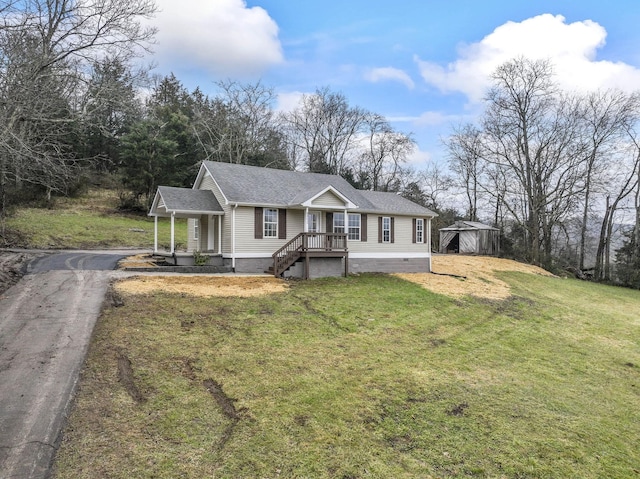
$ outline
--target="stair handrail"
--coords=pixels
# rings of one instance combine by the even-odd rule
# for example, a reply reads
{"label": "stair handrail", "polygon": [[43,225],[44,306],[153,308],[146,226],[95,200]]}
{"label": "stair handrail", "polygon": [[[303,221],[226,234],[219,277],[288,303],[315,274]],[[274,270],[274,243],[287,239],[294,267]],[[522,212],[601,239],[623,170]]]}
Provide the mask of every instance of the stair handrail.
{"label": "stair handrail", "polygon": [[278,277],[292,264],[299,258],[304,244],[304,233],[299,233],[299,234],[279,249],[272,255],[274,262],[274,275]]}
{"label": "stair handrail", "polygon": [[[272,256],[274,263],[274,275],[278,277],[290,266],[299,259],[302,254],[310,250],[315,250],[335,251],[333,250],[347,251],[347,234],[343,233],[320,233],[304,232],[298,234],[292,239],[276,251]],[[312,237],[322,238],[319,244],[310,244],[308,239]]]}

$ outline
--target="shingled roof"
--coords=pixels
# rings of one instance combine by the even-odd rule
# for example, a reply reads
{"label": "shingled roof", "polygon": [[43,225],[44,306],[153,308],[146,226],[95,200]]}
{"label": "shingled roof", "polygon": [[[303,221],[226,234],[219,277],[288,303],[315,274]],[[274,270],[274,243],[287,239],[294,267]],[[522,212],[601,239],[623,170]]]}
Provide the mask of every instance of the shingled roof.
{"label": "shingled roof", "polygon": [[224,212],[221,206],[211,190],[196,190],[192,189],[163,186],[159,186],[149,215],[165,216],[173,213],[179,216],[182,214],[188,215],[199,214],[223,214]]}
{"label": "shingled roof", "polygon": [[342,177],[335,175],[290,171],[218,162],[205,161],[202,166],[214,179],[228,202],[246,205],[259,205],[279,207],[298,207],[324,190],[329,186],[355,204],[358,211],[364,212],[390,214],[401,214],[419,216],[437,216],[434,212],[394,193],[366,191],[356,189]]}

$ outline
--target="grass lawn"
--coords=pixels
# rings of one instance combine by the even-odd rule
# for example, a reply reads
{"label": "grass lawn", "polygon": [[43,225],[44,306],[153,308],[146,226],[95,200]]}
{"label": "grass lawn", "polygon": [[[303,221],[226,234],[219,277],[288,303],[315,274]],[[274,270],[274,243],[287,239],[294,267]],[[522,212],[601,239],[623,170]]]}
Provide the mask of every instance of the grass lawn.
{"label": "grass lawn", "polygon": [[511,285],[513,296],[501,302],[472,298],[455,299],[433,293],[393,276],[367,275],[293,283],[287,292],[260,297],[196,298],[182,294],[126,295],[105,310],[96,329],[77,401],[57,457],[54,478],[434,478],[457,477],[508,478],[638,478],[640,474],[640,292],[524,273],[500,273],[499,277]]}
{"label": "grass lawn", "polygon": [[[11,229],[19,231],[26,240],[27,244],[21,245],[33,248],[90,248],[129,247],[152,248],[154,240],[154,219],[144,216],[124,215],[116,210],[118,200],[116,192],[111,190],[94,190],[80,198],[59,198],[54,208],[22,208],[17,210],[15,214],[7,219],[6,226]],[[170,219],[159,219],[159,247],[168,248],[170,241]],[[187,244],[186,220],[176,220],[175,232],[177,246]]]}

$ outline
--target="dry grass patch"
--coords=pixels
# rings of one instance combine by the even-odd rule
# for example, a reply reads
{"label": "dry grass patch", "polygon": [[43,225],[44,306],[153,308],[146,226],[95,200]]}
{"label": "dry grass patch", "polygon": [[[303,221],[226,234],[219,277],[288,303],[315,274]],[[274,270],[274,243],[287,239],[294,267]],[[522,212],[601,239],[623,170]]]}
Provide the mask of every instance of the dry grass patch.
{"label": "dry grass patch", "polygon": [[157,268],[157,266],[152,257],[152,256],[146,253],[136,255],[127,257],[121,260],[118,264],[119,269],[126,268]]}
{"label": "dry grass patch", "polygon": [[[440,274],[420,273],[401,273],[395,275],[401,278],[418,284],[431,291],[453,297],[461,297],[469,295],[483,298],[500,300],[508,298],[511,294],[509,285],[496,277],[496,272],[509,271],[550,276],[554,276],[542,268],[506,259],[482,256],[464,256],[444,255],[432,257],[432,268],[434,272]],[[447,276],[447,274],[460,277]]]}
{"label": "dry grass patch", "polygon": [[120,294],[146,294],[161,291],[201,297],[224,296],[250,297],[283,292],[288,289],[287,283],[274,277],[266,276],[193,276],[138,276],[118,282],[115,287]]}

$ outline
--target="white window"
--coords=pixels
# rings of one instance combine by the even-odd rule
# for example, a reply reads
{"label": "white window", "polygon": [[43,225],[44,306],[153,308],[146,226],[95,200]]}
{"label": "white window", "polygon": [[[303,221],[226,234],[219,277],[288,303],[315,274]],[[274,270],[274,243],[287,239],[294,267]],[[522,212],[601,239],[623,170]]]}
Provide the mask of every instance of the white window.
{"label": "white window", "polygon": [[307,224],[308,232],[316,233],[320,231],[319,222],[319,214],[314,212],[315,213],[309,213],[307,216]]}
{"label": "white window", "polygon": [[263,211],[263,218],[264,238],[278,238],[278,210],[265,208]]}
{"label": "white window", "polygon": [[382,242],[385,243],[390,243],[391,241],[391,218],[389,217],[383,217],[382,220]]}
{"label": "white window", "polygon": [[416,243],[424,243],[424,219],[416,219],[416,229],[415,233]]}
{"label": "white window", "polygon": [[345,226],[344,213],[334,213],[333,216],[333,232],[336,233],[344,233],[345,231]]}
{"label": "white window", "polygon": [[344,213],[334,213],[333,218],[333,233],[347,233],[347,238],[350,240],[354,240],[359,241],[361,238],[361,214],[347,214],[347,225],[345,225],[345,217]]}
{"label": "white window", "polygon": [[348,239],[353,240],[360,241],[361,221],[361,214],[348,214]]}

